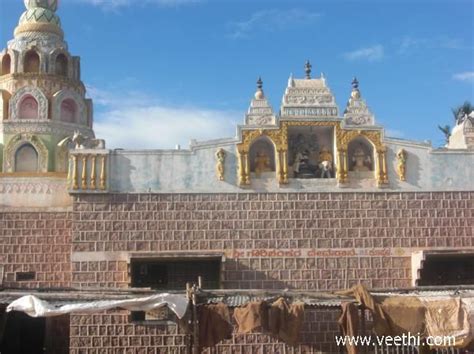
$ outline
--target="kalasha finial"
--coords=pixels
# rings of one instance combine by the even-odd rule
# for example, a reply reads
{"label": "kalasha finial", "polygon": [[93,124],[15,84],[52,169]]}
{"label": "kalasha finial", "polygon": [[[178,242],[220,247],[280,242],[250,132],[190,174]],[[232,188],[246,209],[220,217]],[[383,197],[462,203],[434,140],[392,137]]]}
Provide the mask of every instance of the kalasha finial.
{"label": "kalasha finial", "polygon": [[260,76],[257,81],[257,90],[254,97],[257,99],[263,99],[265,97],[263,91],[263,82]]}
{"label": "kalasha finial", "polygon": [[309,60],[307,60],[305,64],[305,67],[306,79],[311,79],[311,72],[312,66]]}
{"label": "kalasha finial", "polygon": [[354,89],[358,89],[359,87],[359,83],[356,77],[354,77],[352,81],[352,88]]}
{"label": "kalasha finial", "polygon": [[351,97],[354,99],[360,99],[361,95],[360,94],[359,87],[359,83],[356,77],[354,77],[352,81],[352,88]]}

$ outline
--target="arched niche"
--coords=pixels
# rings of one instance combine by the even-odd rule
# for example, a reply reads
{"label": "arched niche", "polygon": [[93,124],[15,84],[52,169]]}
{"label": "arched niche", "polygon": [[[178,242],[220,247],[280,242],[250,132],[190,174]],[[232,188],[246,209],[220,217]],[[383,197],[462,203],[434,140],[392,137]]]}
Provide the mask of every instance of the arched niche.
{"label": "arched niche", "polygon": [[36,99],[31,95],[26,94],[22,97],[19,103],[18,114],[18,118],[21,119],[38,119],[39,115],[39,105]]}
{"label": "arched niche", "polygon": [[[27,149],[21,151],[20,149],[25,146],[31,146],[35,151],[37,155],[37,163],[36,172],[48,172],[48,159],[49,153],[47,147],[39,137],[26,133],[24,134],[17,134],[8,142],[4,150],[3,171],[8,173],[19,172],[27,172],[25,171],[17,171],[17,162],[21,162],[20,166],[22,169],[27,168],[32,166],[32,151]],[[16,160],[20,157],[25,157],[25,160]],[[16,153],[20,152],[20,154]]]}
{"label": "arched niche", "polygon": [[30,143],[25,143],[19,147],[15,153],[15,166],[14,168],[15,172],[38,172],[38,153],[34,147]]}
{"label": "arched niche", "polygon": [[250,147],[249,152],[249,156],[250,172],[255,173],[256,177],[260,177],[262,173],[267,172],[276,172],[275,148],[274,144],[271,139],[265,136],[261,136],[253,141]]}
{"label": "arched niche", "polygon": [[76,123],[77,117],[77,106],[74,100],[70,98],[66,98],[68,99],[64,99],[61,103],[60,110],[60,120],[67,123]]}
{"label": "arched niche", "polygon": [[68,59],[64,53],[61,53],[56,56],[55,63],[55,74],[58,75],[66,77],[68,76]]}
{"label": "arched niche", "polygon": [[57,92],[53,95],[52,102],[52,119],[56,121],[62,121],[67,123],[71,123],[83,125],[87,125],[88,121],[87,116],[87,111],[85,103],[83,98],[79,94],[74,91],[65,89]]}
{"label": "arched niche", "polygon": [[1,75],[6,75],[11,73],[12,59],[9,53],[7,53],[2,57],[1,64]]}
{"label": "arched niche", "polygon": [[358,136],[349,142],[348,147],[348,161],[349,171],[354,172],[370,172],[375,170],[375,162],[374,147],[369,140],[362,136]]}
{"label": "arched niche", "polygon": [[23,62],[23,71],[26,73],[39,73],[40,71],[40,57],[36,50],[32,49],[31,49],[24,55]]}
{"label": "arched niche", "polygon": [[[22,88],[15,92],[10,101],[9,107],[10,115],[9,115],[12,120],[29,119],[34,119],[26,116],[21,116],[26,112],[23,108],[27,109],[27,104],[33,104],[30,98],[31,97],[36,101],[38,106],[37,115],[35,119],[42,120],[48,120],[48,101],[46,97],[41,90],[36,87],[27,86]],[[24,101],[25,99],[29,99],[29,101]]]}

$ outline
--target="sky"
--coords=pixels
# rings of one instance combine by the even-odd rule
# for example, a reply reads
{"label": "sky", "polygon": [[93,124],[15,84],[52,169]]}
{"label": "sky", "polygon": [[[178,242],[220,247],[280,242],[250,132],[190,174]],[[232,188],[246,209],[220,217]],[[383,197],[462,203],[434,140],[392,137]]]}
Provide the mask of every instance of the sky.
{"label": "sky", "polygon": [[[260,75],[263,80],[265,93],[277,113],[289,76],[304,77],[304,64],[307,59],[311,61],[314,75],[324,74],[342,113],[349,97],[353,76],[358,78],[362,95],[388,136],[420,141],[430,140],[436,148],[444,144],[444,137],[436,126],[454,123],[451,109],[467,101],[474,103],[474,0],[311,0],[239,0],[62,0],[58,11],[71,54],[81,56],[82,78],[94,103],[95,132],[98,137],[105,138],[110,148],[174,148],[177,143],[186,148],[191,139],[202,140],[235,136],[236,125],[242,123]],[[22,0],[0,0],[0,47],[5,47],[24,8]]]}

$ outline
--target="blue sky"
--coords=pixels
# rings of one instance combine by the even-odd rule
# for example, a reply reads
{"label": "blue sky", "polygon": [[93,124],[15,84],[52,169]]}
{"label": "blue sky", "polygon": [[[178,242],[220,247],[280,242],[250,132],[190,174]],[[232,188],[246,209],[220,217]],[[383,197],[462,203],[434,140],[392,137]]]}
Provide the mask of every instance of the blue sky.
{"label": "blue sky", "polygon": [[[96,133],[107,139],[110,147],[143,148],[172,148],[177,142],[186,146],[190,138],[203,139],[234,136],[236,123],[242,122],[259,75],[264,79],[264,91],[277,112],[290,73],[302,78],[305,59],[311,59],[314,74],[324,73],[342,112],[349,96],[351,79],[354,75],[358,77],[362,94],[375,115],[377,122],[385,126],[388,135],[417,140],[432,140],[434,146],[441,146],[444,138],[437,128],[438,124],[453,124],[451,109],[467,100],[474,102],[474,0],[316,1],[136,0],[62,0],[59,12],[71,53],[81,56],[82,77],[95,101]],[[0,0],[0,25],[2,48],[6,45],[24,8],[21,0]]]}

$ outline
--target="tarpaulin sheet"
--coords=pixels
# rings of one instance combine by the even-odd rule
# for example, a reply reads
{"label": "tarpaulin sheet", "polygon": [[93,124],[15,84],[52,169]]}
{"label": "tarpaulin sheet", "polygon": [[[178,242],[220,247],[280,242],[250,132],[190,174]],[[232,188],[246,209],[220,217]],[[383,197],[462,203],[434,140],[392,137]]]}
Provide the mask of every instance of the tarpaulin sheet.
{"label": "tarpaulin sheet", "polygon": [[[473,298],[465,298],[445,296],[432,298],[426,297],[421,297],[420,299],[426,307],[426,316],[425,318],[428,335],[435,337],[454,336],[456,343],[454,347],[464,348],[473,340],[473,329],[471,328],[472,318],[474,314]],[[444,343],[436,347],[440,347],[449,346]]]}
{"label": "tarpaulin sheet", "polygon": [[71,313],[92,313],[117,308],[125,309],[131,311],[148,311],[159,308],[166,305],[171,310],[181,319],[185,315],[188,305],[188,299],[183,295],[163,293],[145,297],[139,297],[122,300],[107,300],[95,301],[73,302],[60,306],[55,306],[33,295],[24,296],[10,303],[6,310],[7,312],[12,311],[18,311],[23,312],[32,317],[51,317]]}

